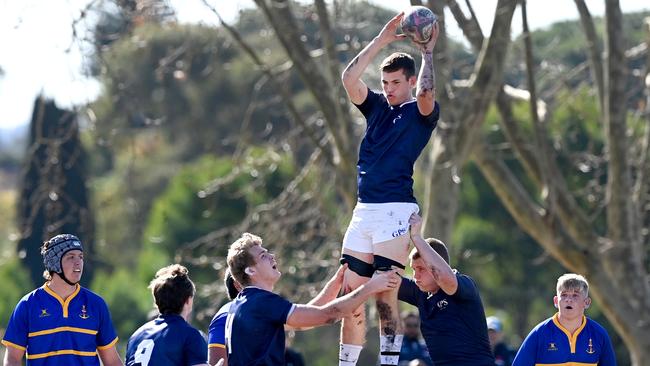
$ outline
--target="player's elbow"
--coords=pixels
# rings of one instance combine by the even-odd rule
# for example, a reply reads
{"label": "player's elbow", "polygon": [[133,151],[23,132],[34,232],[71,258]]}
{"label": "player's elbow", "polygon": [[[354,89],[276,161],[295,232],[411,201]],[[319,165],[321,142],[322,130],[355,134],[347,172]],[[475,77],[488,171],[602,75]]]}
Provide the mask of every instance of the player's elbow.
{"label": "player's elbow", "polygon": [[417,101],[418,111],[419,109],[420,114],[424,116],[428,116],[433,112],[435,104],[433,98],[427,97],[426,96],[422,97],[418,96]]}
{"label": "player's elbow", "polygon": [[442,289],[446,294],[451,295],[455,294],[458,287],[457,279],[454,273],[450,272],[451,273],[445,273],[440,275],[439,280],[439,284]]}

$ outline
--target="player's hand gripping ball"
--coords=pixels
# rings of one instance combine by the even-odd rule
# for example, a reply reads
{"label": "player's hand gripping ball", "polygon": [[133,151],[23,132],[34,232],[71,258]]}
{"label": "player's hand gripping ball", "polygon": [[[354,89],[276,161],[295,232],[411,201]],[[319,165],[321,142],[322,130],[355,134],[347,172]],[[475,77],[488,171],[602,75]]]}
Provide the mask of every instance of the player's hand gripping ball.
{"label": "player's hand gripping ball", "polygon": [[434,24],[437,22],[437,17],[429,8],[422,6],[411,6],[405,13],[401,23],[402,32],[406,35],[413,41],[417,43],[426,43],[430,40],[432,33]]}

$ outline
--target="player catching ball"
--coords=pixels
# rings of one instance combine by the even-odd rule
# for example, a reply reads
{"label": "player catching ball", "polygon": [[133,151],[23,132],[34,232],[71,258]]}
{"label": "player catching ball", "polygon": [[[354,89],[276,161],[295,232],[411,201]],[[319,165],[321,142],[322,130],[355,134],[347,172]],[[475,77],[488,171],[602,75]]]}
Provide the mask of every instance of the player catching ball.
{"label": "player catching ball", "polygon": [[[366,282],[376,270],[381,271],[396,269],[402,274],[408,255],[409,242],[408,225],[410,215],[419,210],[413,191],[413,165],[428,142],[439,118],[439,107],[435,98],[435,80],[433,64],[433,51],[439,32],[438,25],[432,12],[428,25],[423,22],[419,23],[422,27],[430,30],[430,36],[425,43],[413,42],[421,51],[421,66],[417,78],[414,59],[410,55],[400,52],[394,53],[383,60],[380,66],[381,73],[382,93],[371,91],[360,78],[370,63],[383,48],[395,41],[404,40],[407,36],[396,32],[405,16],[403,12],[389,21],[380,32],[348,65],[342,75],[343,84],[351,101],[366,118],[367,128],[360,147],[358,163],[358,202],[343,240],[342,262],[349,265],[345,274],[344,289],[349,292]],[[397,289],[376,295],[376,303],[380,319],[380,365],[397,365],[403,336],[397,303]],[[339,366],[356,365],[365,337],[365,308],[362,304],[351,317],[343,318],[339,359]]]}

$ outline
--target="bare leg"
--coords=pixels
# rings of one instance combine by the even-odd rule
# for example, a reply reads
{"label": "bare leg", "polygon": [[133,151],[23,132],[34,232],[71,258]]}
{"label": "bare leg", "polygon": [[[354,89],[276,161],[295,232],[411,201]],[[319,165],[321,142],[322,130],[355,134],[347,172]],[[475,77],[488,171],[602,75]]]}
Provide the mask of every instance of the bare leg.
{"label": "bare leg", "polygon": [[[376,299],[376,303],[380,324],[380,363],[382,366],[387,365],[397,365],[403,337],[403,332],[399,313],[398,300],[398,289],[377,294]],[[401,264],[405,263],[408,255],[408,250],[410,242],[408,235],[403,235],[394,239],[373,245],[375,254],[392,260]],[[400,269],[397,272],[403,275],[404,270]]]}
{"label": "bare leg", "polygon": [[[343,318],[341,327],[339,361],[339,366],[354,366],[365,341],[366,325],[366,313],[364,304],[354,311],[351,316]],[[348,269],[345,274],[344,283],[344,292],[348,293],[367,282],[370,278],[361,276],[354,272]],[[348,254],[367,263],[372,263],[374,256],[370,253],[363,253],[344,248],[342,254]]]}

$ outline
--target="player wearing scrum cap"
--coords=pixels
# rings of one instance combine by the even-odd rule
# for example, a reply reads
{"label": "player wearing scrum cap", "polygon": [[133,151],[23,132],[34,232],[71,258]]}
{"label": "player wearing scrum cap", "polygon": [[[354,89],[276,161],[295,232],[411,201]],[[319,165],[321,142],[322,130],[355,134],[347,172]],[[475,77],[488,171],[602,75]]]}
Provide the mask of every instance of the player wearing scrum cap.
{"label": "player wearing scrum cap", "polygon": [[84,260],[82,243],[76,236],[68,234],[60,234],[43,243],[41,250],[44,261],[46,283],[23,297],[16,306],[11,317],[2,342],[6,347],[3,366],[22,365],[23,356],[27,358],[27,365],[62,365],[100,365],[99,357],[105,366],[123,365],[115,346],[118,340],[106,303],[100,296],[79,285],[83,272]]}

